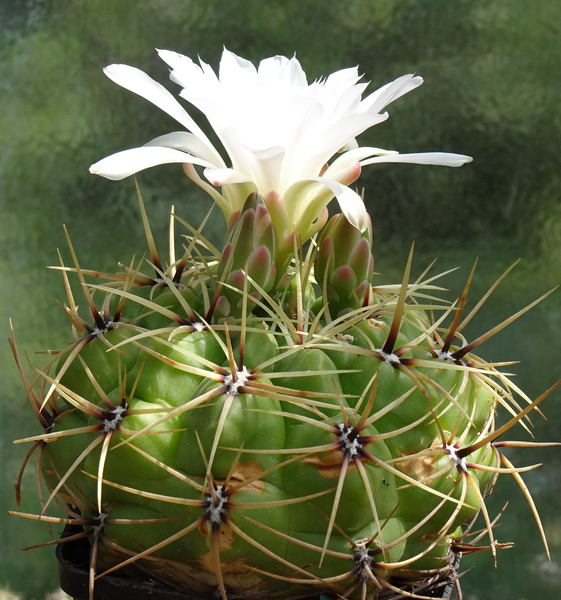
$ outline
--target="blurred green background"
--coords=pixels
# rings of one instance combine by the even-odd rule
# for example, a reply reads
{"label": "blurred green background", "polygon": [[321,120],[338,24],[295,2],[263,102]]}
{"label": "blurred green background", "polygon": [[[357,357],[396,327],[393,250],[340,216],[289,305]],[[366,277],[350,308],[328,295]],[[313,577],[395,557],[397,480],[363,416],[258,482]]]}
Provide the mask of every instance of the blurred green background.
{"label": "blurred green background", "polygon": [[[361,136],[360,143],[407,152],[450,151],[472,155],[475,162],[460,169],[398,165],[366,167],[360,180],[374,222],[377,269],[383,282],[399,278],[412,240],[416,240],[416,273],[437,257],[437,269],[462,267],[444,280],[451,300],[458,294],[474,260],[479,257],[471,307],[504,269],[520,256],[523,260],[481,310],[467,334],[476,337],[561,281],[561,2],[555,0],[211,0],[4,0],[0,3],[0,297],[0,360],[2,391],[0,399],[0,588],[10,588],[27,600],[41,600],[56,587],[57,568],[52,548],[21,552],[20,548],[51,539],[47,526],[6,515],[15,508],[13,483],[27,448],[11,445],[14,438],[37,433],[8,347],[9,319],[13,319],[18,344],[34,359],[35,350],[60,347],[70,340],[70,328],[55,300],[65,301],[60,275],[44,268],[57,262],[57,247],[68,257],[62,224],[67,225],[84,267],[112,271],[145,251],[133,180],[112,182],[89,175],[88,165],[113,152],[138,145],[181,127],[161,111],[107,80],[101,68],[116,61],[138,66],[176,93],[154,48],[169,48],[195,58],[199,55],[216,69],[223,46],[255,62],[274,53],[298,57],[311,80],[341,68],[358,65],[373,89],[407,72],[423,75],[426,84],[389,107],[390,119]],[[517,543],[514,549],[500,552],[496,571],[488,554],[465,558],[462,565],[477,567],[462,580],[466,600],[554,600],[561,596],[561,449],[551,448],[510,453],[516,464],[546,463],[526,476],[548,532],[553,562],[548,562],[526,502],[514,483],[505,478],[491,503],[495,510],[511,500],[496,537]],[[534,398],[561,377],[561,295],[559,291],[483,346],[480,353],[489,360],[516,360],[517,383]],[[211,204],[175,165],[165,165],[140,174],[139,181],[160,247],[165,248],[170,205],[174,204],[179,215],[198,225]],[[561,394],[555,393],[542,406],[548,420],[535,419],[535,436],[541,440],[561,440]],[[24,477],[23,511],[35,511],[33,468]],[[218,242],[222,231],[219,218],[207,231]],[[520,429],[508,437],[526,437]]]}

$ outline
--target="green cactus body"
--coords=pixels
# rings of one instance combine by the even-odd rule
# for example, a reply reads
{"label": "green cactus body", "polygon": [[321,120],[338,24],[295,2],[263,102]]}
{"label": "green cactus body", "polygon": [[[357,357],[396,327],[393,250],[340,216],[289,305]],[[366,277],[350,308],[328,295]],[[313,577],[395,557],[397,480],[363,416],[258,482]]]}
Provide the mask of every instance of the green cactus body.
{"label": "green cactus body", "polygon": [[[348,307],[329,316],[307,259],[293,275],[290,286],[279,280],[276,288],[232,286],[230,273],[244,268],[222,259],[222,269],[207,269],[207,282],[183,280],[179,286],[166,275],[157,287],[135,286],[125,277],[121,287],[96,285],[111,306],[120,306],[117,319],[102,319],[91,304],[98,326],[87,329],[46,371],[47,386],[32,396],[46,432],[34,439],[41,448],[39,461],[49,497],[44,500],[43,515],[58,498],[84,527],[96,548],[96,572],[131,569],[138,563],[159,580],[200,593],[278,595],[332,593],[347,595],[412,590],[425,573],[447,575],[454,549],[467,548],[462,527],[482,511],[492,534],[483,498],[493,487],[502,460],[494,436],[496,409],[512,397],[495,368],[445,341],[455,333],[434,325],[417,297],[424,284],[387,289],[362,286]],[[212,313],[225,290],[234,314]],[[358,269],[373,261],[365,252]],[[270,253],[263,253],[262,262],[270,269]],[[432,310],[445,311],[448,306],[432,304]],[[330,277],[336,288],[338,265]],[[248,228],[247,211],[239,217]],[[256,257],[250,247],[243,254]]]}

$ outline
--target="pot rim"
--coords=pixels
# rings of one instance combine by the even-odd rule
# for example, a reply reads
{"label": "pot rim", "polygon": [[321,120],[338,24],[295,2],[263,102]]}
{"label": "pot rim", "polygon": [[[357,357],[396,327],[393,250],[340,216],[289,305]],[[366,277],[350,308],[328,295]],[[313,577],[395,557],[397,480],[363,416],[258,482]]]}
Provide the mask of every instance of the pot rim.
{"label": "pot rim", "polygon": [[[216,600],[215,596],[206,596],[183,590],[180,591],[150,579],[143,579],[127,574],[107,575],[95,581],[94,600]],[[89,570],[90,542],[84,537],[64,542],[64,538],[81,533],[84,529],[79,525],[65,525],[61,538],[56,548],[56,555],[59,565],[59,582],[61,589],[75,600],[89,600]],[[418,593],[429,598],[450,600],[458,578],[458,571],[461,553],[456,553],[452,562],[450,575],[445,579],[432,583]],[[327,593],[294,596],[286,600],[332,600]],[[407,600],[408,596],[396,595],[386,596],[385,600]]]}

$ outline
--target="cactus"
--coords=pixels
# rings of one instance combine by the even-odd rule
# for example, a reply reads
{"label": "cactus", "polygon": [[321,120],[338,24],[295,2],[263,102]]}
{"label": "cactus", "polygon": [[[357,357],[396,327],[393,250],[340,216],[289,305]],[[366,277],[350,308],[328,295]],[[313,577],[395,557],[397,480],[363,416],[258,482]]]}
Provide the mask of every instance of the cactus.
{"label": "cactus", "polygon": [[[263,176],[282,153],[273,143],[268,154],[260,146],[252,155],[262,172],[237,155],[229,125],[236,132],[236,122],[217,125],[234,166],[228,169],[203,133],[161,87],[122,64],[108,69],[109,77],[158,104],[188,127],[192,133],[173,133],[95,164],[91,171],[116,179],[160,162],[181,162],[190,178],[209,192],[225,214],[228,228],[221,251],[172,211],[171,238],[178,224],[184,228],[181,259],[172,250],[167,264],[158,254],[139,191],[140,205],[151,261],[123,267],[118,275],[82,269],[69,237],[73,265],[58,264],[68,295],[66,310],[74,340],[29,376],[12,337],[11,344],[28,396],[43,432],[17,441],[31,443],[21,473],[35,453],[40,513],[20,515],[47,522],[80,525],[83,530],[66,539],[90,539],[90,597],[97,579],[114,572],[141,573],[170,587],[226,599],[241,595],[284,597],[325,594],[346,597],[434,597],[436,588],[456,579],[455,556],[487,548],[492,554],[508,544],[495,540],[495,519],[484,502],[502,472],[513,475],[529,501],[547,548],[537,511],[520,473],[533,467],[515,468],[500,448],[518,443],[501,439],[516,424],[524,425],[551,389],[532,402],[499,367],[474,355],[477,347],[541,299],[470,343],[461,332],[503,276],[468,315],[464,314],[472,273],[460,298],[453,304],[439,298],[438,276],[411,277],[413,250],[399,285],[379,285],[373,272],[372,227],[359,195],[348,188],[366,163],[396,161],[459,165],[470,159],[455,154],[403,155],[349,144],[328,168],[319,167],[359,132],[384,118],[383,106],[418,84],[420,78],[403,77],[359,103],[354,96],[356,115],[370,115],[356,130],[331,136],[331,144],[307,162],[310,171],[277,170],[273,185]],[[253,77],[290,75],[302,89],[330,89],[338,77],[303,86],[297,61],[274,57],[258,69],[225,51],[220,80],[229,68]],[[209,75],[207,64],[199,68],[182,56],[161,52],[180,84],[187,71],[200,79]],[[90,317],[80,316],[68,277],[74,275],[81,285]],[[363,92],[352,69],[337,74],[351,80],[346,94]],[[290,149],[298,164],[310,151],[304,140]],[[326,205],[336,195],[343,211],[328,220]],[[204,166],[207,180],[222,187],[220,193],[198,175],[194,165]],[[64,509],[66,517],[50,516],[55,507]],[[508,414],[505,424],[497,423],[497,411]]]}

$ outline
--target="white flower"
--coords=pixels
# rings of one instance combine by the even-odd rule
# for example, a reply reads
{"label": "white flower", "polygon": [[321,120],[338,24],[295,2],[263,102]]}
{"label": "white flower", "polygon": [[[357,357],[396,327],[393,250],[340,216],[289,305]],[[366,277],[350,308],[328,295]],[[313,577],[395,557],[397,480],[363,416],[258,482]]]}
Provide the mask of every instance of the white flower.
{"label": "white flower", "polygon": [[[196,64],[188,57],[169,51],[159,51],[159,55],[171,68],[171,79],[182,87],[180,95],[203,112],[226,150],[230,164],[226,163],[205,134],[171,93],[140,70],[126,65],[111,65],[104,70],[113,81],[152,102],[181,123],[188,130],[160,136],[141,147],[116,153],[91,166],[90,171],[113,180],[119,180],[148,167],[166,163],[182,163],[188,176],[212,195],[227,217],[242,207],[249,193],[256,191],[263,196],[281,236],[296,232],[305,240],[325,223],[327,203],[335,196],[350,222],[362,231],[366,228],[366,212],[362,198],[347,186],[358,178],[362,166],[379,162],[402,162],[458,166],[470,161],[470,157],[448,153],[401,154],[376,148],[356,146],[355,138],[367,129],[385,120],[389,115],[382,110],[391,102],[420,85],[423,81],[419,76],[405,75],[362,98],[368,83],[361,83],[357,68],[343,69],[308,85],[305,74],[296,58],[277,56],[262,60],[258,67],[224,49],[218,76],[203,60]],[[205,180],[199,176],[194,166],[203,167]]]}

